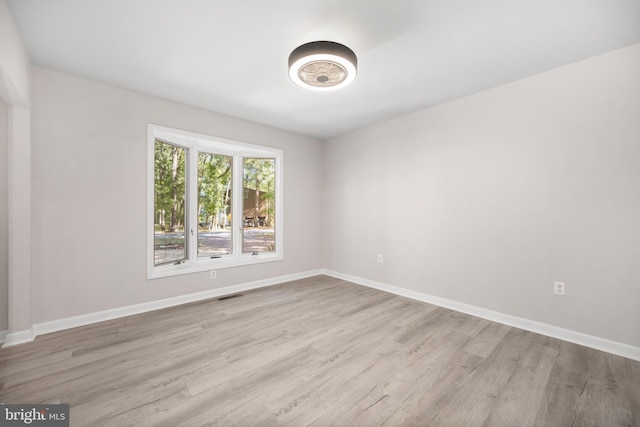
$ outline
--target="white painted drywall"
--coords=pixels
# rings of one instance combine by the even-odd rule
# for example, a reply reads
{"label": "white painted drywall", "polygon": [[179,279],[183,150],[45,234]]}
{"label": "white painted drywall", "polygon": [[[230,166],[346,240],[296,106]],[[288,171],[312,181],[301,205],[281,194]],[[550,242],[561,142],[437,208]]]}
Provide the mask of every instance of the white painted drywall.
{"label": "white painted drywall", "polygon": [[[321,268],[320,232],[322,181],[322,142],[302,136],[38,67],[34,67],[32,80],[33,290],[32,316],[33,324],[247,282]],[[284,175],[284,261],[219,270],[214,281],[207,272],[146,281],[146,159],[148,123],[283,149],[285,166]]]}
{"label": "white painted drywall", "polygon": [[[635,45],[331,139],[325,144],[324,266],[331,270],[477,306],[636,346],[640,344],[640,44]],[[553,281],[566,282],[566,296],[553,294]],[[377,263],[377,254],[384,254],[384,264]]]}
{"label": "white painted drywall", "polygon": [[30,89],[31,67],[30,59],[4,0],[0,0],[0,96],[8,106],[6,115],[7,167],[7,199],[6,203],[8,228],[7,295],[4,305],[7,309],[8,334],[5,341],[18,341],[12,333],[28,329],[31,324],[31,171],[30,152],[31,148],[30,133]]}
{"label": "white painted drywall", "polygon": [[2,98],[11,105],[23,107],[27,107],[30,102],[30,75],[31,61],[6,4],[6,0],[0,0],[0,98]]}
{"label": "white painted drywall", "polygon": [[8,329],[8,106],[0,96],[0,331],[4,331]]}

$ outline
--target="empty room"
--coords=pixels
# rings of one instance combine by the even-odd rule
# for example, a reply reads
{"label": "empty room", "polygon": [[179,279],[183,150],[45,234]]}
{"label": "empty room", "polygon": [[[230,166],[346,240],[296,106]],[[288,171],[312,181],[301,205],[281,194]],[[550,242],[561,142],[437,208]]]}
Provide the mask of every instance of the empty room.
{"label": "empty room", "polygon": [[361,1],[77,0],[0,0],[0,425],[123,426],[640,426],[640,0]]}

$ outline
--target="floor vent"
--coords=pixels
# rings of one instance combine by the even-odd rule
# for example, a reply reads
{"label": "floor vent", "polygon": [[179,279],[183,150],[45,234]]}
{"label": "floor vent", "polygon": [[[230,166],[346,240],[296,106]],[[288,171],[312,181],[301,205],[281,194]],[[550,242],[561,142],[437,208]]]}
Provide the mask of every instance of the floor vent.
{"label": "floor vent", "polygon": [[225,296],[218,298],[218,301],[221,301],[230,299],[240,297],[243,295],[241,294],[235,294],[231,295]]}

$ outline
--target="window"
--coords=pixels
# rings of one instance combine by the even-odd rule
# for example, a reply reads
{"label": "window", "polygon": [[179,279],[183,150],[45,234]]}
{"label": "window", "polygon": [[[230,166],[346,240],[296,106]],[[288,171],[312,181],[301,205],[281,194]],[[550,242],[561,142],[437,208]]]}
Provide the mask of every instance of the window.
{"label": "window", "polygon": [[147,277],[154,278],[279,260],[283,259],[282,242],[282,180],[283,154],[281,150],[217,138],[153,125],[148,126],[148,250]]}
{"label": "window", "polygon": [[244,221],[243,234],[243,252],[273,251],[275,246],[275,207],[274,203],[275,197],[275,159],[267,158],[244,158],[243,185],[245,190],[243,204]]}

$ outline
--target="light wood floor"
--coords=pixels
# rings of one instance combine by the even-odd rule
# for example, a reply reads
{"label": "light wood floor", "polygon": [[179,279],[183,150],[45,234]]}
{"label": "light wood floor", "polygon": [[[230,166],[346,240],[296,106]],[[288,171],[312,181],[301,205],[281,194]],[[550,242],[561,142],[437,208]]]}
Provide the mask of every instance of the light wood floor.
{"label": "light wood floor", "polygon": [[224,426],[546,426],[640,426],[640,362],[630,360],[324,276],[320,276],[245,293],[240,297],[220,301],[209,300],[38,337],[35,342],[0,350],[0,401],[7,403],[70,403],[71,426],[217,425]]}

